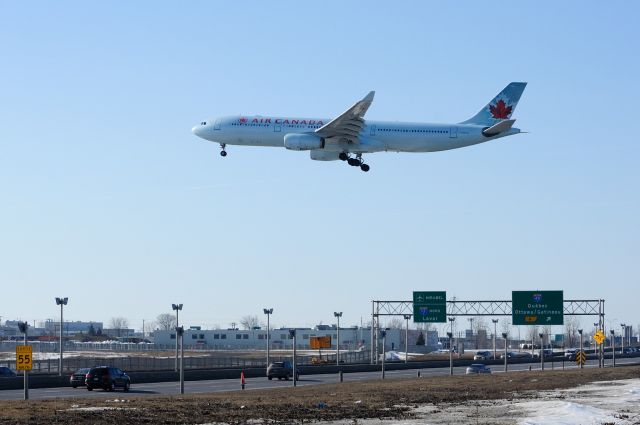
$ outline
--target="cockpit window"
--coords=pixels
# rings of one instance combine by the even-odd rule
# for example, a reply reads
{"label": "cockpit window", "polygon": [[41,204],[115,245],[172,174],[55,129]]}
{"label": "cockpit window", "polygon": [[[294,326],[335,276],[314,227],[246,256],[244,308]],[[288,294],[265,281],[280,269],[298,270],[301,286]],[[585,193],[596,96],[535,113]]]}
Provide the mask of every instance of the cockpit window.
{"label": "cockpit window", "polygon": [[200,125],[206,125],[207,124],[206,121],[204,121],[200,123],[202,124]]}

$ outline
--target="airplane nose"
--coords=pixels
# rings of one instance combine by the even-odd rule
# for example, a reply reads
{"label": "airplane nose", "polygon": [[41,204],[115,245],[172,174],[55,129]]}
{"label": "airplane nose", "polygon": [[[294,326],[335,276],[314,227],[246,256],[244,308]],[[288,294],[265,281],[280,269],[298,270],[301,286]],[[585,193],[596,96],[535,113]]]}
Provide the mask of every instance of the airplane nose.
{"label": "airplane nose", "polygon": [[202,126],[202,125],[197,125],[193,127],[191,131],[192,131],[193,134],[199,137],[203,137],[201,136]]}

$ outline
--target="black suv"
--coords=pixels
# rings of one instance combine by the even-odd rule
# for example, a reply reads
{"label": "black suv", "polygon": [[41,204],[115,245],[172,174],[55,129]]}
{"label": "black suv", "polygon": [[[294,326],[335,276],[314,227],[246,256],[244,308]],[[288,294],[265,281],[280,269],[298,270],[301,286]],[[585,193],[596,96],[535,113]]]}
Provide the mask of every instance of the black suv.
{"label": "black suv", "polygon": [[[293,375],[293,369],[292,364],[288,361],[281,362],[275,362],[270,364],[267,369],[267,376],[270,381],[275,377],[280,380],[284,378],[285,380],[289,380]],[[299,372],[300,371],[296,370],[296,380],[300,379],[299,378]]]}
{"label": "black suv", "polygon": [[131,382],[130,377],[118,368],[103,366],[91,368],[87,374],[85,384],[88,391],[92,391],[95,388],[101,388],[107,391],[113,391],[116,387],[120,387],[125,391],[129,391]]}

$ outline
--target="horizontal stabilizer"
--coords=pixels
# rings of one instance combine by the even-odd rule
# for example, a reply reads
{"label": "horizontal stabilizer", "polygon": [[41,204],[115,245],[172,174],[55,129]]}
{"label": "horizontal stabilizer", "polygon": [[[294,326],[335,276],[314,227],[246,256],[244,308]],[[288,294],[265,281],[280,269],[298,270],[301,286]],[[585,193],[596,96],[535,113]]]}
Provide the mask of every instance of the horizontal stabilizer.
{"label": "horizontal stabilizer", "polygon": [[516,120],[509,119],[507,120],[503,120],[484,130],[482,132],[484,136],[491,137],[503,132],[508,131],[512,127]]}

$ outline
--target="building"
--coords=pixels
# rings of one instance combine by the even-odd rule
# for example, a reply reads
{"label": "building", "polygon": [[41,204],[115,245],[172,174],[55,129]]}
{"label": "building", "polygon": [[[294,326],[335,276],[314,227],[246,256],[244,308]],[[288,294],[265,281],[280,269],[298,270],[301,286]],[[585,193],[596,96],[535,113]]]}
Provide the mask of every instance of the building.
{"label": "building", "polygon": [[[78,333],[89,334],[93,332],[97,334],[101,333],[103,330],[103,323],[101,322],[68,321],[63,321],[63,331],[64,335],[74,335]],[[54,335],[59,334],[60,328],[60,320],[56,321],[52,319],[47,319],[44,324],[44,328],[47,333]]]}
{"label": "building", "polygon": [[[267,329],[257,329],[245,330],[231,329],[203,330],[190,328],[185,330],[184,339],[185,348],[230,349],[266,349],[267,337]],[[370,348],[371,328],[350,327],[352,328],[340,328],[340,348],[344,350],[354,350]],[[337,330],[335,326],[312,328],[296,328],[297,334],[296,346],[300,349],[310,349],[310,337],[330,336],[334,350],[337,336]],[[270,349],[292,349],[292,341],[289,335],[289,328],[271,329]],[[176,332],[172,330],[155,330],[153,334],[153,342],[160,346],[175,347]],[[404,350],[404,330],[396,329],[387,330],[386,342],[388,351],[393,346],[397,350]]]}

